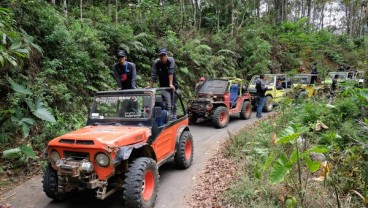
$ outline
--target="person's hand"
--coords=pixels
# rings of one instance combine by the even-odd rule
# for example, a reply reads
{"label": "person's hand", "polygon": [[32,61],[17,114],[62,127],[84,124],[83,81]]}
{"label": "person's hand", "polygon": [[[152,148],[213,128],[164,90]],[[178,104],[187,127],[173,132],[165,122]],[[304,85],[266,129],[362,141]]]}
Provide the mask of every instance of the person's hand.
{"label": "person's hand", "polygon": [[175,91],[175,86],[171,84],[170,87],[171,89]]}

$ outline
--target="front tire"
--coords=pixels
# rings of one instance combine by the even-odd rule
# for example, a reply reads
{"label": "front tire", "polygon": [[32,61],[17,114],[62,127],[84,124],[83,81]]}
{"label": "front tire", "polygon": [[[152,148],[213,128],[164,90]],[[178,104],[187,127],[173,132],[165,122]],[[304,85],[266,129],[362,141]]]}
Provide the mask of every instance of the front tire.
{"label": "front tire", "polygon": [[227,108],[222,106],[215,108],[215,110],[213,116],[213,122],[216,128],[222,128],[226,127],[229,121],[229,113]]}
{"label": "front tire", "polygon": [[51,164],[48,164],[46,168],[44,169],[43,180],[43,190],[48,197],[57,201],[61,201],[64,199],[65,195],[66,194],[60,193],[58,191],[58,178],[57,173],[51,166]]}
{"label": "front tire", "polygon": [[133,208],[134,207],[149,208],[153,207],[157,196],[159,175],[158,174],[158,169],[156,163],[153,159],[145,157],[141,157],[134,160],[129,166],[128,171],[125,175],[124,184],[123,198],[125,202],[125,207]]}
{"label": "front tire", "polygon": [[243,119],[249,119],[251,116],[252,110],[252,106],[250,102],[248,101],[244,101],[240,114],[240,118]]}
{"label": "front tire", "polygon": [[189,115],[189,124],[196,124],[197,120],[197,117],[195,115],[191,115],[190,117]]}
{"label": "front tire", "polygon": [[271,96],[267,96],[266,99],[265,104],[263,110],[265,112],[271,112],[273,108],[273,98]]}
{"label": "front tire", "polygon": [[193,157],[193,149],[194,151],[193,145],[193,141],[191,133],[188,131],[184,131],[181,135],[179,141],[179,142],[176,148],[176,152],[174,157],[174,161],[177,168],[182,169],[186,169],[190,167],[192,163]]}

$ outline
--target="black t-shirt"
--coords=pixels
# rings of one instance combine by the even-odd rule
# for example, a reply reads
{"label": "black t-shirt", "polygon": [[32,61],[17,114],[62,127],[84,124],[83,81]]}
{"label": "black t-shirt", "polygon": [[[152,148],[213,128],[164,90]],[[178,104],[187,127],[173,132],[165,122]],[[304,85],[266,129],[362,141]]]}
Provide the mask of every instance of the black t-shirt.
{"label": "black t-shirt", "polygon": [[153,63],[152,80],[154,81],[158,78],[160,87],[169,87],[169,75],[172,74],[173,74],[173,84],[177,90],[179,87],[178,83],[174,70],[175,60],[171,57],[169,57],[166,63],[162,63],[159,59],[155,60],[154,65]]}
{"label": "black t-shirt", "polygon": [[136,87],[136,71],[135,64],[131,62],[126,62],[126,64],[122,66],[121,64],[117,63],[114,65],[114,69],[115,79],[121,89],[135,89]]}

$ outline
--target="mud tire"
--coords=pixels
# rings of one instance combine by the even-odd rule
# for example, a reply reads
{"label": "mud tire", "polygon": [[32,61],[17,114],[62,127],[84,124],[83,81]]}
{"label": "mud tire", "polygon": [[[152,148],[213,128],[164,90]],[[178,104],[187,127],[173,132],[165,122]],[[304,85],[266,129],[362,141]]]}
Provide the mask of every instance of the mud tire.
{"label": "mud tire", "polygon": [[244,102],[241,109],[240,116],[241,119],[249,119],[251,117],[252,111],[252,106],[250,102],[248,101],[244,101]]}
{"label": "mud tire", "polygon": [[189,116],[189,124],[196,124],[197,123],[197,119],[198,119],[196,116],[192,115],[193,116]]}
{"label": "mud tire", "polygon": [[57,173],[51,166],[49,163],[43,171],[43,181],[42,179],[43,186],[43,190],[48,197],[57,201],[62,201],[64,198],[65,200],[65,194],[61,193],[58,192],[58,178]]}
{"label": "mud tire", "polygon": [[191,133],[188,131],[184,131],[181,135],[178,143],[176,148],[176,152],[174,158],[175,166],[179,169],[186,169],[190,167],[192,163],[193,159],[193,149],[194,151],[193,143],[193,139]]}
{"label": "mud tire", "polygon": [[271,112],[273,108],[273,98],[271,96],[267,96],[266,99],[263,109],[264,112]]}
{"label": "mud tire", "polygon": [[226,127],[229,121],[229,113],[227,108],[222,106],[220,106],[216,108],[214,112],[212,121],[216,128],[222,128]]}
{"label": "mud tire", "polygon": [[158,168],[155,161],[153,159],[145,157],[141,157],[136,159],[130,164],[127,172],[125,176],[123,188],[123,198],[125,203],[125,207],[129,208],[138,207],[145,208],[149,208],[154,207],[155,202],[157,197],[159,176],[158,172]]}

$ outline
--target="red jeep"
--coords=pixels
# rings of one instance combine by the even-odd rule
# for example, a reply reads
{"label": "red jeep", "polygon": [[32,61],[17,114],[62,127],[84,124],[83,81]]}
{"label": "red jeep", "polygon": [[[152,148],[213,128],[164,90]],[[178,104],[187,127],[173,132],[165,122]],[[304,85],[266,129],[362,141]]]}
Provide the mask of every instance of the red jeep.
{"label": "red jeep", "polygon": [[47,150],[48,166],[44,169],[43,184],[43,189],[47,196],[56,200],[62,200],[68,192],[74,190],[95,189],[97,199],[104,199],[116,191],[122,190],[125,207],[153,207],[157,196],[159,175],[158,168],[173,157],[176,166],[181,169],[185,169],[191,166],[193,157],[193,139],[188,127],[188,117],[185,112],[181,98],[177,95],[182,109],[177,119],[171,120],[161,96],[157,94],[162,90],[168,90],[168,88],[157,88],[155,89],[142,89],[99,92],[95,95],[93,105],[88,116],[87,126],[77,130],[58,137],[49,142]]}
{"label": "red jeep", "polygon": [[250,119],[252,111],[251,100],[251,95],[247,92],[243,90],[244,81],[241,79],[230,77],[225,77],[220,79],[216,79],[206,80],[198,90],[196,98],[188,102],[188,109],[189,119],[191,123],[196,123],[197,118],[212,119],[214,125],[218,128],[222,128],[228,125],[230,115],[240,115],[240,118],[245,119]]}

